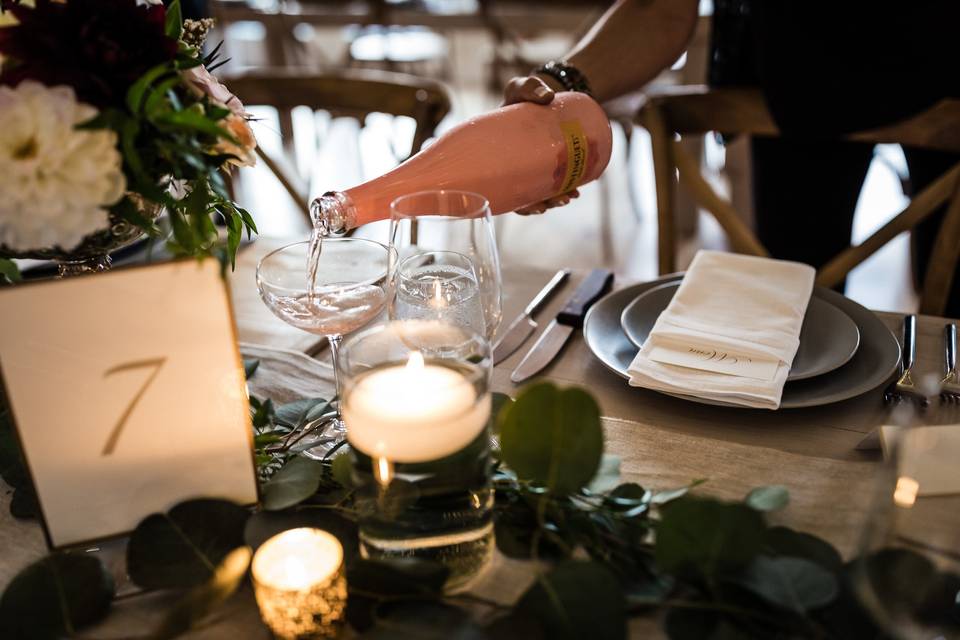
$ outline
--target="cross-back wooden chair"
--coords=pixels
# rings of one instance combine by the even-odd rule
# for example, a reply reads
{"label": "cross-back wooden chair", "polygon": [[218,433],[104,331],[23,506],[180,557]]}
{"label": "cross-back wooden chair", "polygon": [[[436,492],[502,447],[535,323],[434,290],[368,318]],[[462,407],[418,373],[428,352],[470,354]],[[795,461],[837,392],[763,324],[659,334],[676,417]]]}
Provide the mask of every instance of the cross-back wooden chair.
{"label": "cross-back wooden chair", "polygon": [[[711,213],[726,233],[734,251],[763,257],[769,254],[748,226],[729,203],[719,196],[701,174],[699,163],[681,148],[679,136],[715,131],[730,135],[741,134],[776,137],[779,132],[760,91],[751,89],[711,89],[699,86],[674,88],[666,92],[650,95],[637,114],[637,122],[648,130],[652,139],[658,208],[658,233],[659,269],[662,275],[676,270],[675,189],[677,181],[691,193],[699,205]],[[817,284],[829,287],[839,284],[849,272],[902,232],[914,228],[946,202],[950,202],[940,228],[923,284],[920,299],[922,313],[943,315],[960,251],[960,166],[959,162],[919,193],[915,194],[907,207],[863,242],[843,250],[818,271]],[[904,121],[878,129],[850,134],[847,138],[854,141],[900,144],[944,151],[960,152],[960,99],[945,99],[924,112]]]}
{"label": "cross-back wooden chair", "polygon": [[[328,112],[334,117],[352,117],[362,123],[369,114],[376,113],[411,117],[416,124],[410,152],[397,160],[401,161],[418,152],[426,141],[434,135],[437,127],[450,110],[451,104],[447,89],[438,82],[404,74],[380,71],[357,70],[319,74],[305,74],[287,70],[258,70],[225,79],[225,84],[248,105],[266,105],[275,107],[280,114],[281,129],[286,155],[292,156],[292,125],[284,126],[284,122],[292,123],[291,113],[294,108],[304,106]],[[309,221],[309,183],[296,170],[287,158],[268,154],[258,147],[257,154],[275,176]]]}

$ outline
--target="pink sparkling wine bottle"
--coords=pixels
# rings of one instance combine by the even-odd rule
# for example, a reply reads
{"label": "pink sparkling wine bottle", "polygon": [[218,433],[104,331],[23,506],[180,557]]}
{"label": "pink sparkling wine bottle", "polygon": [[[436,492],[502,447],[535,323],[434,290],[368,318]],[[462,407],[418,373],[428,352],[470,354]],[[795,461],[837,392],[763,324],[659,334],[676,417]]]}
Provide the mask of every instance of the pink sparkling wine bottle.
{"label": "pink sparkling wine bottle", "polygon": [[449,189],[475,192],[488,199],[493,214],[500,214],[568,192],[599,177],[608,164],[612,143],[610,125],[602,108],[590,97],[582,93],[562,92],[548,106],[524,103],[507,106],[469,120],[455,127],[422,151],[384,175],[342,192],[328,192],[311,203],[311,215],[316,233],[322,236],[339,235],[358,226],[390,217],[390,203],[400,196],[427,190]]}

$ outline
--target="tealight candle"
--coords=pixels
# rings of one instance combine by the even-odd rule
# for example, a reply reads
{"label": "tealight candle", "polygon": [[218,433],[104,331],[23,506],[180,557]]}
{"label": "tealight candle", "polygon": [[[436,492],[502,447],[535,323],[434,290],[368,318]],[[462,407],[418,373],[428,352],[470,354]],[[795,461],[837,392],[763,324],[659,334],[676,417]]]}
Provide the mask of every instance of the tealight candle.
{"label": "tealight candle", "polygon": [[262,618],[276,636],[285,640],[314,637],[334,637],[346,606],[347,592],[343,561],[343,549],[336,537],[320,529],[299,528],[286,531],[272,537],[259,548],[254,556],[251,570],[255,589],[255,594]]}
{"label": "tealight candle", "polygon": [[486,426],[491,410],[490,395],[478,400],[474,387],[462,373],[449,367],[425,363],[421,352],[413,351],[405,365],[386,366],[360,377],[347,395],[342,410],[348,429],[348,441],[356,449],[376,459],[387,459],[392,462],[409,463],[437,460],[461,450],[474,440]]}

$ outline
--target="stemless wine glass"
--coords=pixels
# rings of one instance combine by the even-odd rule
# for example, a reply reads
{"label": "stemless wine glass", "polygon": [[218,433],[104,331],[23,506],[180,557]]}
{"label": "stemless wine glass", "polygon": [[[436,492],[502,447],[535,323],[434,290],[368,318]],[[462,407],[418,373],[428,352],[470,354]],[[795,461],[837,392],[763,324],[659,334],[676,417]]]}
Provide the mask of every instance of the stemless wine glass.
{"label": "stemless wine glass", "polygon": [[[392,268],[395,262],[393,249],[375,241],[357,238],[323,239],[316,267],[316,278],[312,288],[308,285],[307,266],[312,244],[307,241],[294,243],[271,252],[260,261],[257,271],[257,284],[262,300],[275,315],[290,325],[311,333],[325,336],[329,341],[337,397],[341,396],[338,364],[338,348],[343,335],[361,327],[378,315],[388,303],[392,292]],[[325,427],[322,434],[317,432],[302,436],[299,445],[307,447],[304,454],[320,459],[345,436],[345,429],[338,409],[336,418],[323,425],[311,425],[311,430]]]}
{"label": "stemless wine glass", "polygon": [[859,558],[851,565],[851,580],[856,593],[884,637],[904,639],[960,638],[960,469],[957,465],[957,454],[960,449],[960,428],[953,426],[931,427],[884,427],[883,437],[888,459],[879,474],[872,510],[866,527]]}
{"label": "stemless wine glass", "polygon": [[451,251],[432,251],[413,255],[400,262],[396,274],[396,293],[390,309],[391,319],[398,320],[421,319],[435,319],[466,328],[483,336],[486,324],[476,271],[472,261],[462,254]]}
{"label": "stemless wine glass", "polygon": [[483,333],[488,339],[492,339],[501,320],[501,274],[499,257],[489,204],[481,195],[463,191],[437,190],[414,193],[397,198],[391,205],[390,245],[398,252],[400,260],[422,253],[434,251],[452,251],[467,257],[474,265],[485,324]]}

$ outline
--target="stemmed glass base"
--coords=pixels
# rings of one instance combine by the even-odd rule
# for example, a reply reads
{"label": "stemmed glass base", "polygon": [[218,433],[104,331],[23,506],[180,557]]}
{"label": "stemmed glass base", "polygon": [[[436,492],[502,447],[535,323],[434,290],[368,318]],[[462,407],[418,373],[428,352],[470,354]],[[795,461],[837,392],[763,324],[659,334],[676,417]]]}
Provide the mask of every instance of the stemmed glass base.
{"label": "stemmed glass base", "polygon": [[327,414],[308,424],[300,431],[292,435],[286,445],[288,449],[301,452],[307,457],[317,460],[325,460],[342,447],[347,435],[346,426],[341,417],[339,401],[341,397],[341,385],[339,371],[339,348],[342,341],[342,335],[326,335],[330,347],[331,361],[336,395],[331,403],[335,411],[335,415]]}
{"label": "stemmed glass base", "polygon": [[344,422],[338,418],[326,418],[306,426],[291,442],[291,450],[300,452],[307,457],[316,460],[326,460],[341,447],[346,438],[346,430]]}

